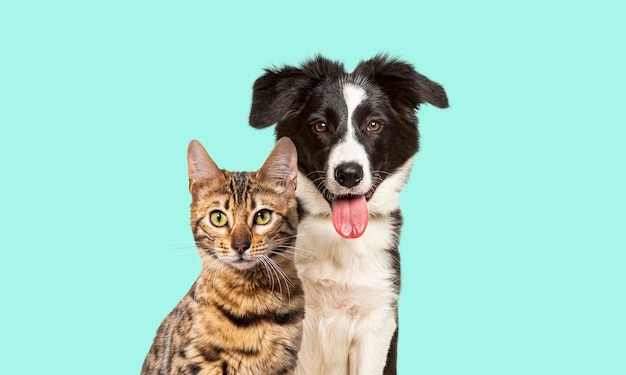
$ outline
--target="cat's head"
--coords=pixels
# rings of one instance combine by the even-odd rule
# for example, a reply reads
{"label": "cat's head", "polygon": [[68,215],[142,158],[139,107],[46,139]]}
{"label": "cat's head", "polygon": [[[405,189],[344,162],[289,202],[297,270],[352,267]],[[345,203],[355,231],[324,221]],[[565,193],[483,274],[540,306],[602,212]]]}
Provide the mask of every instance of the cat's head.
{"label": "cat's head", "polygon": [[297,172],[297,155],[295,146],[290,139],[285,137],[277,142],[262,167],[257,172],[229,172],[218,167],[201,144],[195,140],[190,142],[187,157],[188,161],[189,189],[192,195],[191,212],[191,225],[195,240],[203,262],[211,262],[216,259],[237,269],[244,270],[259,266],[276,255],[285,257],[284,252],[293,252],[293,248],[297,226],[297,205],[295,195]]}

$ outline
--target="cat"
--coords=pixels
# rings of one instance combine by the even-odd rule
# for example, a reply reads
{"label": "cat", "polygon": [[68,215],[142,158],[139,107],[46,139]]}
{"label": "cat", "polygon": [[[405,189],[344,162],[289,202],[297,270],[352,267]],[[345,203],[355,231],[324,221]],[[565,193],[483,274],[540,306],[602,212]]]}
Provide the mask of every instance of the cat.
{"label": "cat", "polygon": [[189,291],[162,323],[142,367],[141,374],[181,374],[258,375],[293,374],[301,342],[304,313],[304,294],[293,260],[298,218],[295,194],[297,174],[297,156],[294,144],[286,136],[277,142],[262,167],[256,172],[231,172],[219,169],[199,142],[192,140],[188,149],[189,190],[192,196],[190,223],[202,263],[201,273]]}

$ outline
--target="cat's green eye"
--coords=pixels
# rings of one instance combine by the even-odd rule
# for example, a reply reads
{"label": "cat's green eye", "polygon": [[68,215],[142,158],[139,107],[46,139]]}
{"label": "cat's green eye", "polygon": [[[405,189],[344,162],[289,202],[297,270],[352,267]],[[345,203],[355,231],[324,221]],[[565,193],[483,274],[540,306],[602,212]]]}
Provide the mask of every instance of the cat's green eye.
{"label": "cat's green eye", "polygon": [[228,222],[228,220],[226,214],[221,211],[217,210],[210,212],[210,220],[213,225],[217,227],[221,227],[225,226]]}
{"label": "cat's green eye", "polygon": [[270,221],[271,217],[271,211],[270,211],[266,209],[262,209],[255,214],[254,222],[258,225],[264,225],[268,223]]}

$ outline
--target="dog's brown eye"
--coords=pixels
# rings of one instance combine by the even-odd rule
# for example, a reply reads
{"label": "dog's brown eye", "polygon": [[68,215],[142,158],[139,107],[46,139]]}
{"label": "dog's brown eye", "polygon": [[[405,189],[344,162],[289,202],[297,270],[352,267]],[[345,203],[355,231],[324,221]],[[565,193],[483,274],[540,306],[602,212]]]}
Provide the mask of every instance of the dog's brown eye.
{"label": "dog's brown eye", "polygon": [[313,126],[314,130],[319,133],[324,132],[326,132],[328,128],[326,123],[322,121],[317,121]]}
{"label": "dog's brown eye", "polygon": [[375,120],[373,120],[369,122],[367,126],[367,130],[372,132],[376,132],[382,129],[382,122]]}

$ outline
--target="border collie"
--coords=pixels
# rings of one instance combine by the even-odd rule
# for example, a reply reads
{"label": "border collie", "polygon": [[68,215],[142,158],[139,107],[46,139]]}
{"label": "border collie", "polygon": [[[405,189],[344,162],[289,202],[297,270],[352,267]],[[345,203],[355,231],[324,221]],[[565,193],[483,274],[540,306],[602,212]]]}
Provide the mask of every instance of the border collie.
{"label": "border collie", "polygon": [[352,73],[345,72],[343,64],[318,56],[297,67],[289,66],[268,70],[254,82],[250,123],[254,128],[264,128],[276,123],[275,132],[277,139],[284,136],[291,138],[297,147],[299,168],[297,190],[300,218],[295,254],[299,275],[305,288],[306,306],[303,340],[296,375],[365,375],[396,374],[398,326],[398,299],[400,288],[400,269],[398,243],[402,222],[399,204],[399,194],[409,178],[414,156],[418,150],[418,122],[415,112],[421,103],[429,103],[440,108],[448,107],[447,95],[441,86],[415,71],[412,65],[384,55],[378,55],[371,59],[360,62]]}

